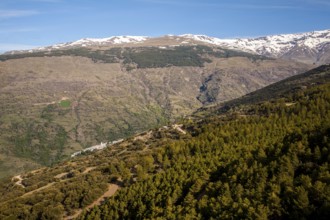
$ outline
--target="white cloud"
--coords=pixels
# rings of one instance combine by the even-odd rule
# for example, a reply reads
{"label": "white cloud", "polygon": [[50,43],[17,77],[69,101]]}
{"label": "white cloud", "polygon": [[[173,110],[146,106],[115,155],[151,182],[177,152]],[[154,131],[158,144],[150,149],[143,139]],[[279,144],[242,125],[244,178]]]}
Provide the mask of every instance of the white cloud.
{"label": "white cloud", "polygon": [[35,15],[40,13],[39,12],[34,10],[0,10],[0,19],[3,18],[7,18],[22,17]]}

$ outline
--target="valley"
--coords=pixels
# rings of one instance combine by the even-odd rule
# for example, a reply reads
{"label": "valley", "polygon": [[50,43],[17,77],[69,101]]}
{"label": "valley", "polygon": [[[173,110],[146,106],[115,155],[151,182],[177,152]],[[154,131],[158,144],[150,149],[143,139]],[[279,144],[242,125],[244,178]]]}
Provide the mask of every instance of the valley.
{"label": "valley", "polygon": [[[146,42],[126,44],[120,47],[113,45],[92,46],[88,48],[71,48],[46,51],[6,54],[0,56],[0,77],[1,81],[0,94],[1,108],[0,127],[2,131],[0,135],[0,176],[5,177],[43,166],[50,166],[67,159],[73,153],[101,143],[126,138],[149,129],[165,125],[184,118],[201,107],[226,101],[256,90],[269,84],[310,69],[312,65],[270,58],[238,51],[203,45],[191,45],[177,46],[169,44],[165,49],[154,45],[163,41],[155,38],[148,47]],[[174,39],[164,39],[167,44]]]}
{"label": "valley", "polygon": [[[117,219],[128,218],[194,218],[199,219],[224,217],[245,218],[320,218],[328,216],[329,186],[328,182],[329,141],[329,95],[330,65],[324,65],[300,75],[296,75],[235,100],[217,104],[205,109],[201,109],[189,117],[181,120],[182,124],[175,124],[156,128],[140,133],[102,150],[77,157],[48,168],[44,168],[23,174],[18,178],[1,181],[0,192],[3,200],[0,206],[0,217],[33,219],[40,218],[69,218],[74,217],[78,219],[103,218]],[[117,185],[116,190],[112,189],[109,198],[102,203],[98,204],[109,191],[109,184]]]}

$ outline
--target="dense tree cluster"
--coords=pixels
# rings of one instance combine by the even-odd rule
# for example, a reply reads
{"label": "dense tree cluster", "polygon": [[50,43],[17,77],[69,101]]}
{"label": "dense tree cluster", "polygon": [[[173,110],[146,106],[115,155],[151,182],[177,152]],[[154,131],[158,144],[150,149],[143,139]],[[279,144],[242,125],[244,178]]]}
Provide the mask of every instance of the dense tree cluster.
{"label": "dense tree cluster", "polygon": [[13,150],[15,154],[23,158],[33,159],[39,162],[40,164],[48,166],[60,161],[63,157],[62,153],[65,145],[67,142],[67,133],[63,127],[59,125],[46,122],[42,122],[35,120],[26,120],[19,122],[12,122],[10,127],[8,129],[12,135],[8,139],[9,142],[13,144],[14,148]]}
{"label": "dense tree cluster", "polygon": [[[113,48],[106,50],[95,50],[87,48],[77,48],[61,50],[54,50],[50,52],[46,51],[42,51],[31,53],[5,54],[0,56],[0,61],[4,61],[12,59],[18,59],[28,57],[49,57],[72,56],[78,56],[90,58],[95,62],[114,63],[118,63],[122,60],[124,64],[135,64],[137,68],[150,68],[174,66],[194,66],[203,67],[204,63],[212,61],[205,56],[208,56],[220,58],[239,57],[247,57],[253,60],[263,60],[268,58],[243,52],[220,48],[213,49],[212,47],[197,45],[199,46],[178,46],[166,48],[151,47],[125,48]],[[129,65],[126,65],[127,68],[133,68]]]}
{"label": "dense tree cluster", "polygon": [[225,118],[214,117],[203,123],[191,125],[195,131],[195,136],[189,141],[174,141],[153,153],[155,163],[162,168],[152,175],[122,190],[102,206],[96,207],[91,211],[82,215],[79,219],[153,219],[157,218],[174,219],[208,219],[212,218],[229,219],[305,219],[327,219],[330,215],[330,179],[329,166],[330,158],[329,154],[330,148],[330,85],[325,85],[310,90],[298,92],[287,104],[285,99],[265,103],[251,107],[249,112],[254,112],[259,114],[244,115],[234,114]]}

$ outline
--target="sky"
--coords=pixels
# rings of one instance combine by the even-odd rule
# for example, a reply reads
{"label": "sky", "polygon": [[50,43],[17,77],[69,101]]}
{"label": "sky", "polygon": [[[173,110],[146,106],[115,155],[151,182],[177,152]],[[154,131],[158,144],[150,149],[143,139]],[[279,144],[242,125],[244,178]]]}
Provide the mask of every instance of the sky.
{"label": "sky", "polygon": [[82,38],[101,38],[122,35],[147,36],[160,36],[168,34],[202,34],[214,37],[223,38],[255,37],[278,34],[307,32],[309,31],[330,29],[330,0],[0,0],[0,52],[11,50],[31,48],[78,40]]}

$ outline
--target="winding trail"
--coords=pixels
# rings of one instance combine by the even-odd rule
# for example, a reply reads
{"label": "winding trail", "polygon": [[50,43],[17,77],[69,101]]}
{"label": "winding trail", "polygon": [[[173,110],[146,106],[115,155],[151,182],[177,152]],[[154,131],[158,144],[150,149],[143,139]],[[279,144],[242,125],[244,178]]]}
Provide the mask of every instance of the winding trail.
{"label": "winding trail", "polygon": [[120,187],[119,185],[115,184],[109,184],[108,186],[108,190],[100,197],[97,199],[92,203],[85,208],[83,209],[79,209],[75,211],[77,212],[73,215],[65,217],[62,219],[69,220],[74,219],[78,217],[82,212],[84,210],[89,210],[93,208],[94,206],[101,205],[103,201],[109,197],[113,196]]}
{"label": "winding trail", "polygon": [[26,193],[21,196],[22,198],[32,194],[39,191],[43,190],[50,187],[56,183],[57,182],[53,182],[51,183],[50,183],[44,186],[34,190]]}

